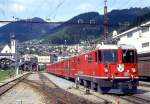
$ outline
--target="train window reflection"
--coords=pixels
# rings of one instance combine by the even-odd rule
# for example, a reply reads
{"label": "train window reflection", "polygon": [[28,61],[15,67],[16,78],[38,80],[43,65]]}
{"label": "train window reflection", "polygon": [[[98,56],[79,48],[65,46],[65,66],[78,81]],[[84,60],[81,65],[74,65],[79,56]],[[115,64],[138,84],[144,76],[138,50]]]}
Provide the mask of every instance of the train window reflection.
{"label": "train window reflection", "polygon": [[116,63],[118,60],[118,51],[116,50],[104,50],[104,62],[112,63]]}
{"label": "train window reflection", "polygon": [[122,57],[123,63],[133,63],[137,60],[134,60],[134,55],[135,57],[134,50],[123,50],[123,54]]}

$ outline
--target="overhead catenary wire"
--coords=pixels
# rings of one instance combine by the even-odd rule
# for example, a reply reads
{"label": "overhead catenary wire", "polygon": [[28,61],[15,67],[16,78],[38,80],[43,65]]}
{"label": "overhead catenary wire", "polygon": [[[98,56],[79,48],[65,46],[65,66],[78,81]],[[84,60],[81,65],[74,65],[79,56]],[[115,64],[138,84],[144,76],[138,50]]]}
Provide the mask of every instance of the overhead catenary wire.
{"label": "overhead catenary wire", "polygon": [[[136,1],[134,0],[125,0],[122,4],[115,7],[117,10],[117,8],[121,8],[121,9],[125,8],[130,5],[133,1]],[[118,3],[120,0],[117,0]]]}
{"label": "overhead catenary wire", "polygon": [[[2,5],[1,5],[2,7],[0,7],[0,12],[3,15],[4,18],[6,18],[6,14],[4,9],[3,6],[5,6],[7,0],[1,1],[2,2]],[[2,5],[4,5],[2,6]]]}
{"label": "overhead catenary wire", "polygon": [[[93,23],[91,24],[89,20],[89,22],[79,23],[77,22],[79,21],[75,22],[67,22],[63,21],[57,22],[45,22],[47,21],[44,22],[38,21],[24,20],[15,21],[9,20],[0,20],[0,23],[10,23],[14,22],[19,24],[20,23],[31,23],[35,24],[33,23],[38,24],[48,24],[46,23],[53,24],[64,24],[65,22],[65,25],[80,25],[85,26],[83,25],[88,25],[91,26],[89,25],[93,26],[97,26],[102,25],[104,24]],[[110,24],[107,26],[111,27],[115,27],[126,26],[126,24]],[[150,27],[150,25],[146,25],[144,26],[136,26],[139,27]]]}
{"label": "overhead catenary wire", "polygon": [[131,7],[132,7],[137,4],[138,1],[139,3],[139,0],[133,0],[133,1],[130,6]]}
{"label": "overhead catenary wire", "polygon": [[32,15],[35,16],[35,14],[39,13],[39,9],[40,11],[41,9],[47,2],[46,1],[48,0],[42,0],[41,2],[37,2],[40,4],[38,4],[36,9],[33,11]]}
{"label": "overhead catenary wire", "polygon": [[0,6],[0,13],[5,17],[6,17],[5,12]]}
{"label": "overhead catenary wire", "polygon": [[65,3],[65,0],[62,1],[60,0],[56,7],[54,17],[53,15],[53,19],[55,19],[59,8]]}

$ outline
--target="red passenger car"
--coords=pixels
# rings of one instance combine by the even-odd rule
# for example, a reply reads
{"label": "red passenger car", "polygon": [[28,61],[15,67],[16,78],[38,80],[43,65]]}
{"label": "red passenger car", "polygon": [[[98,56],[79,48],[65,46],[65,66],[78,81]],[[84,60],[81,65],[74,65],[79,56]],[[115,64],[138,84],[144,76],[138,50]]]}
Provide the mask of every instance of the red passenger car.
{"label": "red passenger car", "polygon": [[137,54],[136,50],[133,46],[125,45],[101,45],[96,49],[94,50],[81,55],[72,57],[63,61],[51,64],[47,64],[47,71],[50,73],[64,77],[68,78],[72,78],[76,80],[81,84],[82,84],[87,87],[90,87],[103,93],[116,93],[121,94],[128,93],[132,93],[136,92],[138,83],[138,73]]}

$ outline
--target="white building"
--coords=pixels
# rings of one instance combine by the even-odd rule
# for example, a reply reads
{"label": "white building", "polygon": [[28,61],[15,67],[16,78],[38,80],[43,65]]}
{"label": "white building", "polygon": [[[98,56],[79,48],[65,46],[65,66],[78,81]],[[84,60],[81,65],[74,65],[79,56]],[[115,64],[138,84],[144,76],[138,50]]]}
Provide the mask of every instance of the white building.
{"label": "white building", "polygon": [[10,47],[7,43],[1,51],[0,54],[0,59],[5,58],[11,59],[15,59],[16,47],[16,40],[14,34],[11,38],[11,42]]}
{"label": "white building", "polygon": [[38,56],[38,63],[47,64],[45,63],[50,63],[50,56]]}
{"label": "white building", "polygon": [[142,26],[136,27],[135,27],[120,34],[117,34],[117,33],[115,30],[113,34],[113,39],[119,39],[118,44],[126,44],[133,45],[137,48],[138,54],[146,53],[150,52],[150,21],[146,23],[141,25]]}
{"label": "white building", "polygon": [[34,54],[26,54],[22,56],[25,62],[26,61],[30,61],[37,56],[33,55]]}
{"label": "white building", "polygon": [[43,64],[50,63],[50,56],[39,56],[35,54],[27,54],[23,55],[24,62],[25,61],[33,61],[33,58],[35,62],[36,61],[36,59],[39,64]]}

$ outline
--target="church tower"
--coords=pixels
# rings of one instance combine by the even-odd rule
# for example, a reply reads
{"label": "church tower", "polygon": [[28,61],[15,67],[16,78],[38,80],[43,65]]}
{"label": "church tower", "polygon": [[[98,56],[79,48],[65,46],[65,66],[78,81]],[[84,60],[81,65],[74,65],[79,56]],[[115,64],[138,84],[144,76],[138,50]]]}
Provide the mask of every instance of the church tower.
{"label": "church tower", "polygon": [[16,38],[14,34],[11,36],[11,53],[15,54],[16,52]]}

